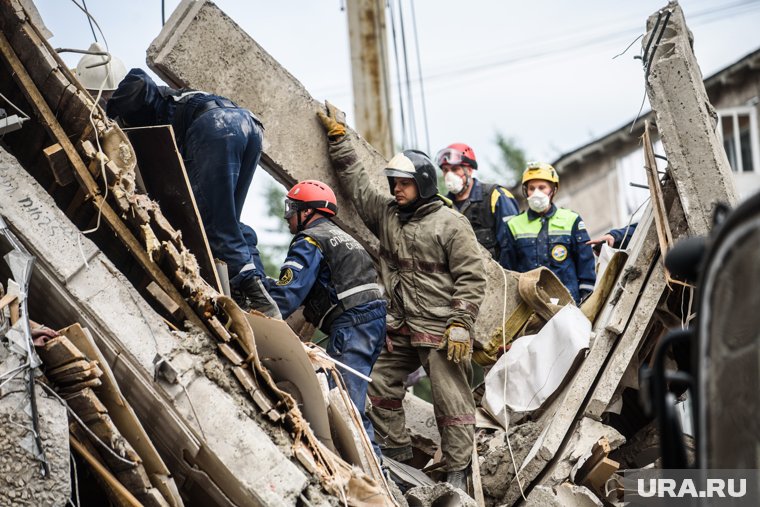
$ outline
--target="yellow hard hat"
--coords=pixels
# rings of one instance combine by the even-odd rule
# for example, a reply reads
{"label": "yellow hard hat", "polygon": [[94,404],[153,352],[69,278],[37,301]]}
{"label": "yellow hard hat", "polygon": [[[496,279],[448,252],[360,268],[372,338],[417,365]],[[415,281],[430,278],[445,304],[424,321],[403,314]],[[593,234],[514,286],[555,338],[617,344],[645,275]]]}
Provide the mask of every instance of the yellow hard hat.
{"label": "yellow hard hat", "polygon": [[549,181],[556,184],[557,188],[559,187],[559,178],[556,171],[552,165],[541,162],[529,162],[523,174],[522,179],[522,185],[531,180],[538,179]]}

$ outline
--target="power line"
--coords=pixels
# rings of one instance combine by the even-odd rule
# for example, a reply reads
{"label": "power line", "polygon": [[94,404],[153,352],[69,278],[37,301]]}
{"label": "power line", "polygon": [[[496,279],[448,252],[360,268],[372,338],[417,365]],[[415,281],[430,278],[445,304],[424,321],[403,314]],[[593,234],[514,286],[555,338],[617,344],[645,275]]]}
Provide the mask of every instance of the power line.
{"label": "power line", "polygon": [[424,125],[424,129],[426,144],[426,152],[430,155],[432,155],[430,146],[430,142],[428,122],[426,102],[422,68],[421,66],[420,49],[418,36],[416,16],[414,4],[414,0],[410,1],[415,45],[418,71],[418,75],[420,86],[420,93]]}
{"label": "power line", "polygon": [[[452,70],[441,71],[427,74],[424,79],[428,82],[436,82],[448,77],[449,82],[439,89],[455,84],[460,86],[463,81],[470,81],[483,76],[473,76],[473,72],[481,74],[490,71],[498,71],[523,63],[530,65],[551,57],[558,57],[564,54],[592,46],[597,46],[618,40],[623,40],[641,34],[641,25],[583,38],[574,37],[575,41],[571,44],[566,43],[573,38],[566,37],[558,38],[545,42],[544,47],[560,42],[564,42],[560,47],[554,46],[527,53],[519,49],[511,51],[509,55],[502,54],[498,59]],[[742,0],[717,8],[706,9],[687,16],[687,21],[698,21],[689,23],[693,26],[701,26],[728,18],[756,9],[760,6],[760,0]],[[333,96],[347,93],[346,87],[341,85],[326,89],[320,94]]]}

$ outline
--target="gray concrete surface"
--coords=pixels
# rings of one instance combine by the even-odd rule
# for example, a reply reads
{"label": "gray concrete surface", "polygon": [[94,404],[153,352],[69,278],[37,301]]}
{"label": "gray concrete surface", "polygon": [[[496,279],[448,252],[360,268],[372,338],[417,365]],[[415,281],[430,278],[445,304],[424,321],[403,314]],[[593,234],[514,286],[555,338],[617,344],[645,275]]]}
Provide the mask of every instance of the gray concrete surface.
{"label": "gray concrete surface", "polygon": [[[687,26],[681,9],[676,2],[670,2],[667,8],[672,11],[663,32],[665,17],[662,16],[659,28],[655,30],[658,14],[654,14],[647,20],[647,32],[642,40],[643,49],[651,43],[649,59],[649,72],[646,84],[650,103],[656,115],[657,129],[661,136],[670,169],[674,177],[692,235],[705,235],[709,231],[711,222],[711,211],[716,203],[725,202],[732,205],[736,203],[737,193],[729,164],[724,149],[715,131],[717,117],[706,93],[701,72],[692,49],[692,36]],[[663,36],[656,45],[661,32]]]}
{"label": "gray concrete surface", "polygon": [[[289,459],[289,440],[278,447],[256,418],[255,410],[242,394],[237,398],[204,375],[203,357],[186,350],[176,350],[180,343],[124,277],[96,247],[76,229],[48,195],[11,156],[0,150],[0,212],[20,239],[37,259],[30,295],[30,313],[51,326],[61,327],[77,322],[90,329],[96,342],[112,368],[124,395],[131,404],[176,480],[180,490],[191,487],[189,461],[193,462],[238,503],[259,502],[265,505],[291,505],[311,479]],[[153,381],[153,359],[158,354],[169,356],[188,391],[177,385]],[[211,338],[203,335],[212,348]]]}

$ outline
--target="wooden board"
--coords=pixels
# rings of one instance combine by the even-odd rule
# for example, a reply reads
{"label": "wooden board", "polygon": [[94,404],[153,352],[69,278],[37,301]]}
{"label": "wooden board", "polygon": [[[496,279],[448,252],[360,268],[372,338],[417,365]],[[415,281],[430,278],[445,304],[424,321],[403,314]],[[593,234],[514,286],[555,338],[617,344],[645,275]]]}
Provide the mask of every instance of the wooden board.
{"label": "wooden board", "polygon": [[95,390],[121,435],[125,438],[140,456],[142,464],[151,480],[152,484],[160,491],[169,504],[175,507],[181,507],[183,504],[170,473],[131,407],[122,395],[113,373],[104,357],[87,329],[83,329],[79,324],[75,324],[59,331],[63,335],[69,337],[72,342],[90,358],[97,360],[103,371],[103,375],[100,379],[104,384]]}
{"label": "wooden board", "polygon": [[126,129],[125,131],[136,153],[138,165],[136,170],[144,183],[148,196],[159,204],[164,215],[173,226],[182,232],[183,243],[194,254],[199,265],[202,277],[213,287],[221,293],[221,284],[217,275],[212,255],[204,229],[202,220],[198,211],[183,162],[177,147],[171,126],[154,126]]}

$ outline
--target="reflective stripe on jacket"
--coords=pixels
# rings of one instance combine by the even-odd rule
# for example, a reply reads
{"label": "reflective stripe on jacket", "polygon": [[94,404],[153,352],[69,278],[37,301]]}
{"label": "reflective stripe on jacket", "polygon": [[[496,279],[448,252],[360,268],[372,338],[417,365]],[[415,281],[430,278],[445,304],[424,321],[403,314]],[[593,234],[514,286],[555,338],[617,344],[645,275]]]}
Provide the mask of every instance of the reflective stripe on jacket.
{"label": "reflective stripe on jacket", "polygon": [[589,291],[593,290],[596,277],[592,247],[585,244],[590,238],[581,217],[573,211],[552,205],[551,209],[545,215],[540,215],[531,210],[521,213],[508,221],[510,247],[508,251],[507,269],[520,272],[525,272],[544,266],[552,270],[568,289],[577,303],[580,299],[581,291]]}

